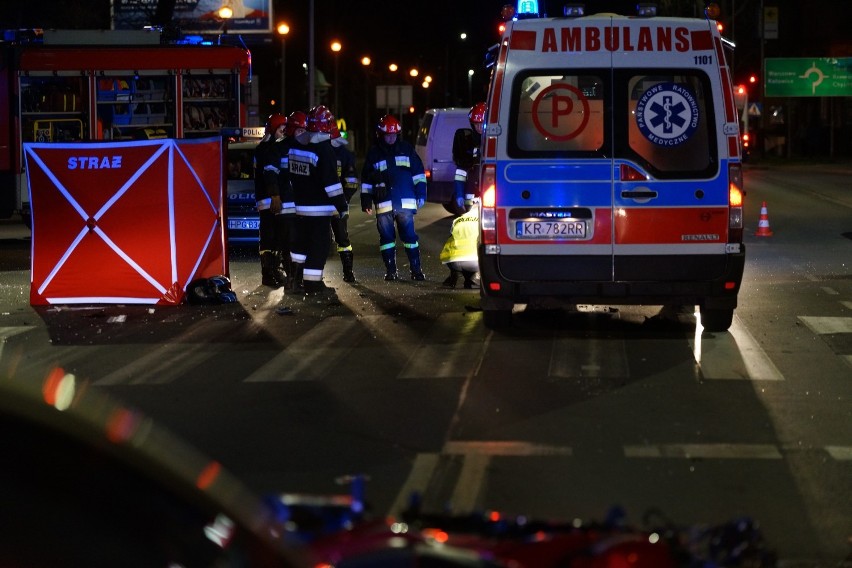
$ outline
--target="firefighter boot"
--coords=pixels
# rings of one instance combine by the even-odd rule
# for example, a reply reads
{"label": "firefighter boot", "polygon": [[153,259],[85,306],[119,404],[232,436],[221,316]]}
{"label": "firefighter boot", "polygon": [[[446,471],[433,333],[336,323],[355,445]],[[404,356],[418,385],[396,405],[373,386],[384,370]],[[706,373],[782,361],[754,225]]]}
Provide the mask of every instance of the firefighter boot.
{"label": "firefighter boot", "polygon": [[382,250],[382,257],[387,270],[384,279],[387,281],[391,281],[398,280],[399,276],[398,275],[396,263],[396,252],[395,248]]}
{"label": "firefighter boot", "polygon": [[304,265],[300,263],[291,262],[293,276],[292,293],[296,294],[300,294],[305,292],[304,284],[303,279]]}
{"label": "firefighter boot", "polygon": [[462,272],[464,279],[464,283],[463,285],[465,289],[471,289],[479,287],[479,283],[476,278],[476,272],[463,270]]}
{"label": "firefighter boot", "polygon": [[285,275],[284,284],[284,290],[292,290],[294,279],[294,265],[291,260],[289,254],[289,253],[278,251],[280,264]]}
{"label": "firefighter boot", "polygon": [[458,282],[459,272],[454,270],[450,270],[450,275],[443,281],[442,286],[450,288],[455,288]]}
{"label": "firefighter boot", "polygon": [[343,281],[350,283],[355,282],[356,280],[353,270],[354,254],[352,250],[344,250],[339,253],[342,264],[343,272]]}
{"label": "firefighter boot", "polygon": [[278,257],[274,251],[262,251],[260,255],[262,274],[262,284],[274,288],[279,288],[283,286],[285,281],[285,275],[280,271]]}
{"label": "firefighter boot", "polygon": [[425,276],[421,269],[421,263],[419,247],[405,249],[408,257],[411,275],[411,279],[417,281],[425,281]]}
{"label": "firefighter boot", "polygon": [[336,295],[335,289],[326,285],[322,280],[317,281],[313,280],[308,281],[304,281],[304,289],[305,295],[312,296],[330,297]]}

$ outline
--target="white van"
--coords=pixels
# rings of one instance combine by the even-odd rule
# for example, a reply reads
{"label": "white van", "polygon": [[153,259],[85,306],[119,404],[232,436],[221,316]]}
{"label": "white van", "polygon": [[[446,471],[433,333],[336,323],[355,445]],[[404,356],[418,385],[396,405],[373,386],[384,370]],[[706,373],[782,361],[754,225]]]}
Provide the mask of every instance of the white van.
{"label": "white van", "polygon": [[737,116],[725,51],[727,44],[711,20],[597,14],[577,17],[520,19],[508,23],[497,52],[488,99],[488,114],[482,153],[480,244],[478,249],[484,321],[490,328],[510,324],[513,306],[539,298],[556,298],[569,303],[598,304],[699,305],[702,326],[709,331],[725,331],[731,325],[744,267],[741,158]]}
{"label": "white van", "polygon": [[457,210],[454,199],[455,172],[456,168],[452,154],[453,139],[456,131],[461,128],[471,128],[468,116],[470,109],[454,108],[439,108],[437,109],[428,109],[421,120],[415,145],[416,152],[423,163],[427,179],[427,201],[442,204],[447,211],[456,214],[464,213]]}

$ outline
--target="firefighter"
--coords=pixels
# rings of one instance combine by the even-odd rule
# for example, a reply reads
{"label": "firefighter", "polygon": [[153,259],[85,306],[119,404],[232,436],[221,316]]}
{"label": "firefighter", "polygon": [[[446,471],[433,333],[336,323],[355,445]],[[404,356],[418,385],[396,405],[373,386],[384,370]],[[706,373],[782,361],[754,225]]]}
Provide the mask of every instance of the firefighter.
{"label": "firefighter", "polygon": [[311,109],[307,116],[307,127],[305,131],[294,135],[294,144],[289,148],[288,159],[289,175],[294,194],[296,213],[296,240],[291,258],[300,265],[305,294],[311,295],[333,293],[333,288],[328,288],[323,281],[323,272],[331,241],[330,219],[336,215],[343,217],[348,216],[348,207],[341,182],[337,175],[336,158],[330,140],[330,135],[334,122],[334,117],[327,107],[320,105]]}
{"label": "firefighter", "polygon": [[[331,135],[331,143],[337,159],[337,173],[343,186],[344,195],[348,204],[358,189],[359,184],[354,154],[347,147],[348,141],[342,137],[337,125],[333,125]],[[353,270],[354,254],[348,232],[348,217],[334,216],[331,221],[332,232],[342,264],[343,272],[343,280],[350,283],[356,280]]]}
{"label": "firefighter", "polygon": [[453,159],[456,166],[454,198],[459,211],[465,211],[471,208],[474,198],[479,196],[478,185],[479,177],[480,147],[486,112],[486,103],[480,101],[471,108],[468,116],[471,128],[458,129],[454,135],[452,151]]}
{"label": "firefighter", "polygon": [[476,278],[478,270],[477,246],[479,234],[479,211],[478,200],[474,199],[470,210],[453,220],[450,237],[445,243],[440,255],[440,260],[446,265],[450,272],[449,276],[442,282],[443,286],[450,288],[455,288],[460,274],[464,277],[463,287],[467,289],[478,287],[478,282]]}
{"label": "firefighter", "polygon": [[283,188],[287,175],[281,171],[282,152],[283,146],[279,143],[284,137],[284,131],[287,120],[285,116],[279,113],[274,113],[269,116],[266,122],[264,136],[255,149],[254,157],[255,171],[255,189],[256,205],[259,215],[259,252],[263,285],[279,288],[286,284],[286,274],[281,270],[282,259],[285,252],[289,255],[287,244],[287,235],[282,234],[284,225],[277,220],[283,210],[282,200]]}
{"label": "firefighter", "polygon": [[402,127],[397,118],[391,115],[385,115],[378,121],[376,142],[367,153],[362,171],[361,198],[363,211],[371,215],[375,209],[381,254],[386,268],[385,280],[391,281],[399,279],[396,263],[396,229],[404,246],[409,262],[411,279],[418,281],[426,280],[422,271],[418,238],[414,225],[414,216],[419,208],[424,207],[426,195],[426,179],[422,162],[411,145],[398,137]]}
{"label": "firefighter", "polygon": [[306,131],[307,121],[307,114],[299,110],[291,112],[288,116],[284,132],[285,138],[280,142],[282,146],[281,153],[282,157],[281,170],[286,176],[287,182],[286,186],[287,198],[283,205],[283,219],[288,223],[288,257],[282,259],[288,269],[285,290],[300,293],[304,292],[301,275],[302,265],[293,261],[292,254],[296,239],[296,211],[292,186],[289,179],[289,150],[295,143],[295,137]]}

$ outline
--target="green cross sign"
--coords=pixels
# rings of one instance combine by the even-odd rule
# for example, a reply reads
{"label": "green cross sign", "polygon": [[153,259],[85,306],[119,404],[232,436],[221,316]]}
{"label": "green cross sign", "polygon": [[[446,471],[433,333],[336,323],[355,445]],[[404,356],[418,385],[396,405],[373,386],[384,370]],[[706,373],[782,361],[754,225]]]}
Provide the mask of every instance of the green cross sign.
{"label": "green cross sign", "polygon": [[765,97],[803,97],[852,96],[852,58],[766,58],[765,63]]}

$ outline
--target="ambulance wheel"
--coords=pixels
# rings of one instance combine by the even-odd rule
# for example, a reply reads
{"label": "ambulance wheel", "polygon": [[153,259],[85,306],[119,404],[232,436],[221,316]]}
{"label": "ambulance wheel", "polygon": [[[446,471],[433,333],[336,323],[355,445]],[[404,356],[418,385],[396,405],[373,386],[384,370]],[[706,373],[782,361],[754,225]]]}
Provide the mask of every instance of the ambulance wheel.
{"label": "ambulance wheel", "polygon": [[712,332],[726,332],[732,324],[734,311],[733,308],[723,309],[713,309],[700,306],[700,314],[701,324],[705,331]]}
{"label": "ambulance wheel", "polygon": [[499,329],[511,326],[512,322],[512,310],[498,309],[483,309],[483,321],[485,326],[490,329]]}

